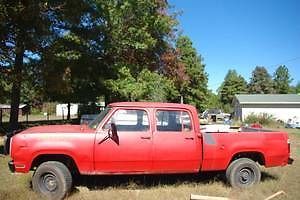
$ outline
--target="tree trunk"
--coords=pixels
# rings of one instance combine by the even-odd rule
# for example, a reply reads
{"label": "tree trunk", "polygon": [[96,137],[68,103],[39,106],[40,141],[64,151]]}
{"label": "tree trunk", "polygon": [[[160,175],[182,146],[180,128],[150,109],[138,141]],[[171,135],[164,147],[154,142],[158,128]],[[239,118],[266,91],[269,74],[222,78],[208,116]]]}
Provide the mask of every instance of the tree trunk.
{"label": "tree trunk", "polygon": [[184,102],[183,97],[184,96],[180,95],[180,103],[183,104]]}
{"label": "tree trunk", "polygon": [[2,122],[3,114],[2,109],[0,109],[0,126],[2,126]]}
{"label": "tree trunk", "polygon": [[71,103],[69,101],[67,104],[68,111],[67,116],[67,120],[70,120],[71,119],[70,115]]}
{"label": "tree trunk", "polygon": [[11,108],[10,113],[9,130],[10,132],[18,129],[18,120],[19,110],[20,98],[20,94],[22,78],[22,70],[23,64],[24,50],[23,43],[20,39],[16,46],[16,51],[15,64],[12,72],[13,80],[12,78],[13,83],[11,93]]}

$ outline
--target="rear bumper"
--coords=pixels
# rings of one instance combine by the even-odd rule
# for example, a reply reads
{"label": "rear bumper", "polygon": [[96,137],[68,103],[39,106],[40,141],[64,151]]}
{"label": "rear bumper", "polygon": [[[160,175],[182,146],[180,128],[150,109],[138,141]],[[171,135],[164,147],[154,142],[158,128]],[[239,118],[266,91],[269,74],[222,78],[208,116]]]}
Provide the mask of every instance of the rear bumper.
{"label": "rear bumper", "polygon": [[294,161],[294,159],[290,158],[288,158],[288,164],[291,165]]}
{"label": "rear bumper", "polygon": [[9,161],[8,164],[8,166],[11,172],[14,173],[15,171],[15,166],[13,161]]}

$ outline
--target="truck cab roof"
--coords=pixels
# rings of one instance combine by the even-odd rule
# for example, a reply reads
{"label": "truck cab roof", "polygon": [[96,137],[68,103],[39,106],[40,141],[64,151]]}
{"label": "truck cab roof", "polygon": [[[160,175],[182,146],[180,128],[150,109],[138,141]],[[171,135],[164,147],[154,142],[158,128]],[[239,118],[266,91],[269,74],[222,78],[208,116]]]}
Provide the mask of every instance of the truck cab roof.
{"label": "truck cab roof", "polygon": [[185,104],[174,103],[170,103],[152,102],[115,102],[117,103],[112,103],[107,106],[112,107],[132,107],[155,108],[177,108],[192,109],[196,109],[193,106]]}

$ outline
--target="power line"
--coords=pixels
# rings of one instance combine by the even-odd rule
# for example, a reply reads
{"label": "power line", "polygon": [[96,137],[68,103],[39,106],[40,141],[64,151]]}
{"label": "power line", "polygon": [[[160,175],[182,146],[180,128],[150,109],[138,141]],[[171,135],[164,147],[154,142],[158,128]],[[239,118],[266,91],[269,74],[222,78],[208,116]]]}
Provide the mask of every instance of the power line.
{"label": "power line", "polygon": [[286,63],[291,62],[295,60],[299,60],[300,59],[300,55],[299,57],[297,57],[283,61],[277,64],[270,65],[270,67],[272,67],[282,65]]}

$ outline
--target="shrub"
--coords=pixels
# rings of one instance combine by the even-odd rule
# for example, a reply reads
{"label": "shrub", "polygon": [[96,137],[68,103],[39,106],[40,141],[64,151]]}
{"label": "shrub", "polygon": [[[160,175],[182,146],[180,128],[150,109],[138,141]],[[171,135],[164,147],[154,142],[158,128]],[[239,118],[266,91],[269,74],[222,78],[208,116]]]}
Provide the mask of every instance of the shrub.
{"label": "shrub", "polygon": [[263,113],[257,114],[252,113],[246,117],[244,121],[244,122],[249,124],[258,123],[264,126],[269,125],[273,125],[277,123],[277,122],[273,115],[267,113]]}

